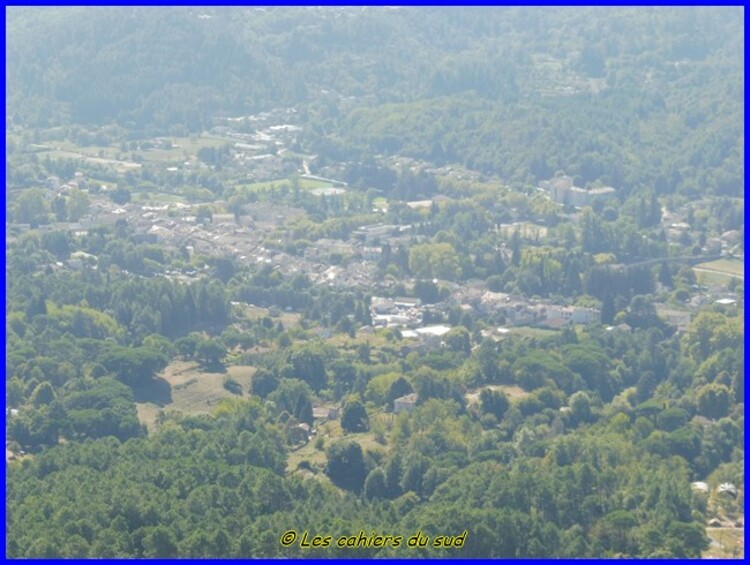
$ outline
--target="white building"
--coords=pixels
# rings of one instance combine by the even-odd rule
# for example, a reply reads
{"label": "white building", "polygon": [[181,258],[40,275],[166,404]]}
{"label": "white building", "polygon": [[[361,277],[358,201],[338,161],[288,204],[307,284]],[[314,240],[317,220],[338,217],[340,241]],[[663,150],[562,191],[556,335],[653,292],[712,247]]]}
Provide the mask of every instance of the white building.
{"label": "white building", "polygon": [[541,188],[548,190],[551,198],[555,202],[580,207],[590,205],[595,197],[610,197],[614,195],[616,191],[613,187],[601,187],[588,190],[574,185],[572,177],[566,176],[562,176],[540,183]]}
{"label": "white building", "polygon": [[418,394],[414,393],[409,394],[394,400],[394,413],[398,413],[405,412],[409,413],[413,411],[416,405],[418,398]]}

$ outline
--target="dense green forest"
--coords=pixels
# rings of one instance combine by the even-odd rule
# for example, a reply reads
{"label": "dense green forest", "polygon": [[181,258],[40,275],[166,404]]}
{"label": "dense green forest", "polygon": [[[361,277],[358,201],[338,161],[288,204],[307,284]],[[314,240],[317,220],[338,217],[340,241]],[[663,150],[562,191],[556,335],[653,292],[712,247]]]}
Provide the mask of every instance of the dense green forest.
{"label": "dense green forest", "polygon": [[[732,556],[724,536],[744,532],[744,70],[742,11],[738,9],[678,8],[47,8],[8,8],[6,98],[6,553],[8,557],[488,557],[492,558]],[[580,206],[555,200],[541,182],[565,175],[578,187],[617,189]],[[409,323],[382,322],[379,307],[398,312]]]}
{"label": "dense green forest", "polygon": [[743,188],[743,41],[741,12],[730,9],[631,8],[570,10],[565,8],[363,9],[159,9],[47,9],[41,18],[33,8],[8,11],[7,95],[6,114],[12,124],[46,127],[63,124],[121,124],[134,138],[143,132],[167,134],[202,131],[216,115],[245,115],[283,105],[298,106],[306,122],[305,135],[311,149],[327,158],[357,160],[377,152],[427,158],[438,163],[458,162],[509,181],[531,181],[549,178],[559,169],[581,178],[582,184],[598,181],[629,191],[649,187],[661,194],[677,192],[693,197],[705,193],[741,196]]}

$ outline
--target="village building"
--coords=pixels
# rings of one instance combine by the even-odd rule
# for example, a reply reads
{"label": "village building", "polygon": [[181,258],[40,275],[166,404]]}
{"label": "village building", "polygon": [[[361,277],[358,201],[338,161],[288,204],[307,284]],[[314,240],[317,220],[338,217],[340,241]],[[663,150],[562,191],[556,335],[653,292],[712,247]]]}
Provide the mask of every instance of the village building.
{"label": "village building", "polygon": [[415,409],[418,398],[417,393],[412,393],[399,398],[394,400],[394,413],[398,414],[403,412],[410,413]]}

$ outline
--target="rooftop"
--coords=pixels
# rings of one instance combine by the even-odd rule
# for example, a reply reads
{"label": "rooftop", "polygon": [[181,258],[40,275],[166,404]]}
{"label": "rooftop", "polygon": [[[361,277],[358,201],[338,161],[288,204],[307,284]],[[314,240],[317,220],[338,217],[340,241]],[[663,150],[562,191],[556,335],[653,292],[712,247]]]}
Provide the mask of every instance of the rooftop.
{"label": "rooftop", "polygon": [[434,325],[432,326],[428,326],[416,329],[416,332],[421,335],[430,335],[440,337],[444,335],[449,332],[451,328],[445,325]]}

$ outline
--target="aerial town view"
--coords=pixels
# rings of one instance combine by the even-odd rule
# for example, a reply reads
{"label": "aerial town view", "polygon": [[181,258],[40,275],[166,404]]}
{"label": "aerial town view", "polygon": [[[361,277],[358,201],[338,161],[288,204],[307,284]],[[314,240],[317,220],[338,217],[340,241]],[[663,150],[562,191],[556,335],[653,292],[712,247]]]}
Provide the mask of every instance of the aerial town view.
{"label": "aerial town view", "polygon": [[6,7],[6,558],[744,558],[744,8],[192,7]]}

